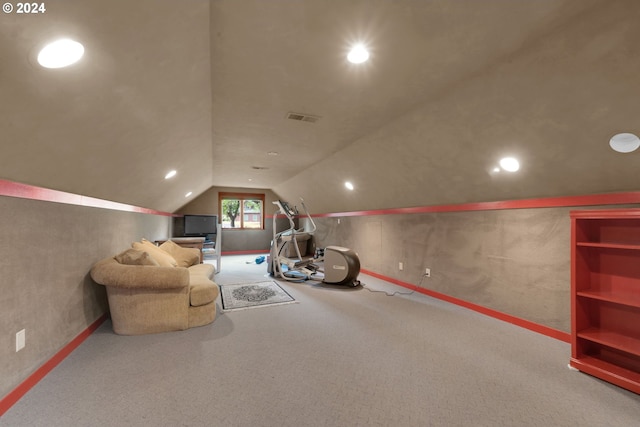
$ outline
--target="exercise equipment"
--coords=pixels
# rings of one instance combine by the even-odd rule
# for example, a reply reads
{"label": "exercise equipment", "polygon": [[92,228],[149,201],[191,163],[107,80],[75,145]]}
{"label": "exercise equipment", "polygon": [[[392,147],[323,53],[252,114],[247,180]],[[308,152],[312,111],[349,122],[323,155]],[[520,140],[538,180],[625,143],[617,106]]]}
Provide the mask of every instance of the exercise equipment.
{"label": "exercise equipment", "polygon": [[[296,207],[291,207],[287,202],[280,200],[272,202],[279,207],[273,217],[273,239],[271,243],[270,256],[267,265],[267,270],[270,275],[286,280],[299,282],[309,280],[321,281],[323,283],[350,286],[354,287],[361,284],[357,278],[360,271],[360,262],[356,253],[351,249],[338,246],[328,246],[322,249],[316,248],[316,244],[314,234],[317,228],[302,199],[301,206],[311,226],[311,230],[297,229],[294,220],[299,214]],[[276,221],[279,216],[285,216],[289,222],[290,227],[278,233]]]}

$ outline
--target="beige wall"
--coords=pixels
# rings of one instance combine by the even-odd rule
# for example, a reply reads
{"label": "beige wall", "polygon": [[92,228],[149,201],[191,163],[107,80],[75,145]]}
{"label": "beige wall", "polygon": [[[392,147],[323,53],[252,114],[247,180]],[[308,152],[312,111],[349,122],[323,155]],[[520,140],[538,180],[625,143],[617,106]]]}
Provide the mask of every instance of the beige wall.
{"label": "beige wall", "polygon": [[[89,276],[90,267],[100,259],[117,253],[129,247],[131,243],[144,237],[150,240],[168,237],[170,217],[79,206],[0,196],[0,211],[2,215],[0,230],[2,241],[0,248],[0,358],[0,399],[14,389],[39,367],[107,311],[107,305],[104,288],[94,283]],[[26,329],[26,347],[19,352],[15,352],[15,334],[22,329]]]}
{"label": "beige wall", "polygon": [[[183,215],[186,214],[219,215],[218,206],[218,198],[219,192],[247,193],[265,193],[265,206],[264,208],[266,217],[264,230],[236,230],[222,229],[221,245],[223,252],[252,251],[264,251],[269,249],[273,233],[272,217],[277,208],[272,202],[279,198],[272,190],[261,189],[218,187],[212,187],[198,197],[174,213]],[[279,221],[277,227],[283,226]]]}
{"label": "beige wall", "polygon": [[[377,273],[542,325],[570,333],[570,210],[594,207],[574,208],[509,209],[505,210],[363,216],[316,218],[318,246],[339,245],[354,249],[359,255],[362,268]],[[426,267],[431,269],[431,278],[422,279]],[[399,269],[399,262],[403,262],[403,271]]]}

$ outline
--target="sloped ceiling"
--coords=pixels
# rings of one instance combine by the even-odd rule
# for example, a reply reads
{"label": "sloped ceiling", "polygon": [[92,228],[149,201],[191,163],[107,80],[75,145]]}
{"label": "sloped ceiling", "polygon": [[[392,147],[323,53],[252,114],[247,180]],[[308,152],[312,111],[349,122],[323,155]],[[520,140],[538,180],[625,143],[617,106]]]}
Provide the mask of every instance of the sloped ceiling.
{"label": "sloped ceiling", "polygon": [[[24,183],[170,212],[184,203],[186,191],[203,192],[212,185],[211,95],[210,78],[209,7],[207,1],[190,1],[188,7],[177,7],[175,1],[46,0],[46,13],[23,15],[3,13],[0,17],[0,44],[2,60],[0,67],[0,128],[2,132],[0,152],[0,177]],[[37,52],[46,42],[67,36],[83,43],[86,53],[79,63],[64,69],[44,69],[36,63]],[[179,172],[174,179],[165,182],[164,175],[173,168]]]}
{"label": "sloped ceiling", "polygon": [[[44,15],[0,15],[0,97],[0,178],[172,212],[211,187],[270,188],[287,200],[303,197],[315,213],[639,190],[637,169],[640,153],[620,154],[608,148],[608,139],[617,132],[640,132],[640,56],[638,52],[640,3],[633,0],[546,0],[540,1],[476,0],[269,0],[111,1],[103,0],[49,0]],[[45,42],[60,35],[71,36],[85,44],[84,60],[66,70],[44,70],[34,63],[35,52]],[[367,43],[372,59],[358,67],[344,60],[351,42]],[[492,172],[499,159],[507,154],[519,157],[522,167],[518,173]],[[319,116],[317,123],[287,120],[288,111]],[[179,171],[175,178],[165,182],[164,175],[171,168]],[[345,180],[355,183],[355,191],[344,190]]]}

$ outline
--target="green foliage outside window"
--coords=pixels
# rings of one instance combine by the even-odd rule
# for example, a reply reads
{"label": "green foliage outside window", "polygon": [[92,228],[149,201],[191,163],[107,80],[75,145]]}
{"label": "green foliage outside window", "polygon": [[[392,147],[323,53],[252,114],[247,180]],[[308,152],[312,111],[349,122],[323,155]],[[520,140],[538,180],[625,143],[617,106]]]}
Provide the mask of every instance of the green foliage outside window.
{"label": "green foliage outside window", "polygon": [[257,199],[248,194],[248,198],[236,197],[241,195],[235,193],[235,197],[220,195],[220,211],[222,222],[222,227],[230,229],[263,229],[263,200]]}
{"label": "green foliage outside window", "polygon": [[222,201],[222,213],[223,211],[222,220],[223,224],[227,222],[230,223],[229,228],[236,228],[235,222],[238,217],[240,210],[240,200],[232,200],[228,199]]}

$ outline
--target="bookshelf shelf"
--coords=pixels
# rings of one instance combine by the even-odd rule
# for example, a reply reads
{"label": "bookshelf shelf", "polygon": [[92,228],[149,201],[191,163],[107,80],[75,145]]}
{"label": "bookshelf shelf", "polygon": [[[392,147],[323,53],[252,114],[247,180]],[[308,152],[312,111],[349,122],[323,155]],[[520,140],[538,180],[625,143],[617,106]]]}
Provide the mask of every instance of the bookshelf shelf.
{"label": "bookshelf shelf", "polygon": [[570,365],[584,372],[640,394],[640,314],[640,208],[599,211],[571,211],[572,238],[571,257],[571,270],[572,352]]}

